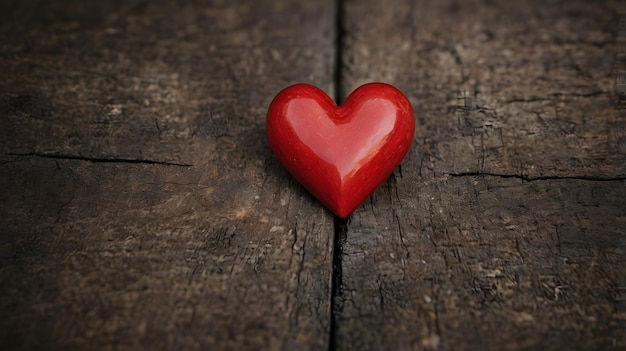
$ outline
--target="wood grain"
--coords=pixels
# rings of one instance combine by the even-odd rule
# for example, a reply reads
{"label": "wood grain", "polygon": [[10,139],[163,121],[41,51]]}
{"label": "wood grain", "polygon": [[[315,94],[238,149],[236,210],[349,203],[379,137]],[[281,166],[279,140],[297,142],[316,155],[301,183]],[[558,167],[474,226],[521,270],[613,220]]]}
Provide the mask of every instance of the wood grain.
{"label": "wood grain", "polygon": [[273,95],[290,83],[308,81],[332,93],[334,8],[331,2],[265,1],[227,2],[164,1],[64,2],[3,2],[0,47],[0,184],[3,189],[0,196],[0,349],[147,349],[154,350],[229,349],[324,349],[328,348],[333,222],[331,216],[290,178],[273,157],[264,138],[265,111]]}
{"label": "wood grain", "polygon": [[625,111],[615,104],[614,68],[619,3],[615,2],[584,2],[536,1],[517,3],[501,1],[400,1],[391,5],[373,1],[347,1],[344,8],[345,18],[343,89],[345,94],[366,81],[385,81],[396,85],[408,95],[415,108],[417,127],[415,143],[402,165],[374,195],[350,217],[342,247],[342,282],[334,303],[336,349],[450,350],[589,349],[626,348],[624,294],[626,290],[626,188]]}
{"label": "wood grain", "polygon": [[[46,2],[30,0],[0,2],[0,349],[294,350],[309,349],[471,350],[574,349],[626,349],[626,119],[616,66],[626,31],[617,27],[625,6],[617,1],[403,1],[386,2],[344,0],[339,18],[334,2],[270,1],[169,1]],[[289,84],[302,81],[316,84],[333,96],[345,96],[363,82],[386,81],[403,90],[413,102],[418,127],[413,147],[400,168],[345,223],[337,220],[294,181],[273,158],[264,138],[264,114],[273,95]],[[335,232],[340,239],[331,316],[331,292]],[[342,59],[338,72],[334,60]]]}

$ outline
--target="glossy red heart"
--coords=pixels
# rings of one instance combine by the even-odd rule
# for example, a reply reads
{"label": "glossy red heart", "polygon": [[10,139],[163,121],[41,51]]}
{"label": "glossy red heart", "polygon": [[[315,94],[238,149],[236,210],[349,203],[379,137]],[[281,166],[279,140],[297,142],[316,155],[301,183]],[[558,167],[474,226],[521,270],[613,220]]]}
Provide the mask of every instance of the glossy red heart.
{"label": "glossy red heart", "polygon": [[405,95],[393,86],[382,83],[368,83],[356,89],[341,106],[337,106],[330,97],[317,87],[306,84],[297,84],[284,89],[274,98],[267,113],[266,130],[269,145],[279,160],[292,175],[299,182],[337,216],[345,218],[385,181],[402,160],[412,144],[415,126],[412,106]]}

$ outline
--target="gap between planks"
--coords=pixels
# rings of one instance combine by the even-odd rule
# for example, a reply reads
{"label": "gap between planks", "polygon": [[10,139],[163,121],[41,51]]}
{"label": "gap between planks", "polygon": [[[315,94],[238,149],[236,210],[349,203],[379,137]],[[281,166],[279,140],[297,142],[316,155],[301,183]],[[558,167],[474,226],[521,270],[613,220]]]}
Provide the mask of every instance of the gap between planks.
{"label": "gap between planks", "polygon": [[[342,267],[343,245],[346,239],[348,219],[341,219],[335,215],[334,220],[333,254],[332,265],[330,312],[330,325],[328,347],[330,351],[337,350],[337,324],[342,308]],[[342,60],[344,35],[344,5],[343,0],[335,0],[335,35],[334,80],[334,96],[336,104],[339,105],[343,102],[343,88],[342,84],[343,64]]]}

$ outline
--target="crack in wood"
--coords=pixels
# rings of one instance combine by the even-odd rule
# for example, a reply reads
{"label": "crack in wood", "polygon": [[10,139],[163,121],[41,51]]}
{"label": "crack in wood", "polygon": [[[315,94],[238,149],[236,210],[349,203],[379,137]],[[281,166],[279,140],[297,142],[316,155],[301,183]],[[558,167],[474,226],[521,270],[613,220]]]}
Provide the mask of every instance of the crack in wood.
{"label": "crack in wood", "polygon": [[333,265],[331,293],[331,314],[329,338],[329,350],[333,351],[337,349],[337,338],[336,340],[338,320],[343,308],[344,297],[343,294],[342,269],[343,246],[347,239],[347,229],[348,219],[341,219],[335,215],[334,220],[334,232],[333,255]]}
{"label": "crack in wood", "polygon": [[[343,309],[342,274],[342,267],[343,245],[346,241],[347,235],[347,219],[341,219],[335,216],[334,221],[333,255],[332,264],[330,325],[328,348],[332,351],[338,349],[337,344],[337,331],[340,313]],[[342,59],[344,34],[344,5],[343,0],[336,0],[335,5],[335,55],[334,78],[334,96],[336,104],[339,105],[343,102],[343,90],[342,75],[343,64]]]}
{"label": "crack in wood", "polygon": [[446,173],[446,175],[453,177],[488,177],[511,178],[520,179],[523,181],[530,182],[544,180],[574,180],[597,181],[603,182],[614,181],[622,181],[626,180],[626,176],[607,177],[593,176],[539,176],[535,177],[527,176],[519,174],[504,174],[485,172],[460,172],[458,173]]}
{"label": "crack in wood", "polygon": [[144,164],[184,167],[192,167],[192,164],[179,163],[175,162],[159,161],[144,159],[118,158],[119,157],[93,157],[77,155],[57,154],[38,153],[34,152],[30,153],[8,153],[5,155],[24,157],[34,157],[55,159],[76,160],[97,163],[121,163]]}
{"label": "crack in wood", "polygon": [[506,100],[505,103],[526,103],[537,102],[554,101],[553,97],[554,98],[567,98],[571,97],[578,98],[584,98],[595,97],[600,96],[606,93],[600,90],[599,90],[595,90],[588,93],[564,93],[556,92],[547,94],[546,97],[533,96],[526,98],[515,98]]}
{"label": "crack in wood", "polygon": [[343,0],[337,0],[335,3],[335,53],[334,80],[334,90],[335,96],[334,96],[336,104],[339,105],[343,102],[343,84],[342,80],[343,68],[343,44],[345,33],[344,27]]}

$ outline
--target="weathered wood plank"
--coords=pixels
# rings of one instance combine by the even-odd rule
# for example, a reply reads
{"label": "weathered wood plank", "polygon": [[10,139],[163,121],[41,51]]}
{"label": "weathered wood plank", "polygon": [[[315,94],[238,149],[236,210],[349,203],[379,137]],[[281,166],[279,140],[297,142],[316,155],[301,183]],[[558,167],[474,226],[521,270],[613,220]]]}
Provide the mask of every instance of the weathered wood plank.
{"label": "weathered wood plank", "polygon": [[626,347],[624,294],[626,290],[626,156],[625,111],[617,108],[614,99],[614,60],[618,2],[606,2],[407,1],[388,3],[347,0],[345,10],[344,94],[364,82],[381,80],[398,85],[414,103],[417,124],[416,141],[403,165],[372,197],[351,216],[343,248],[341,291],[335,301],[337,311],[335,336],[337,349],[438,349],[442,350],[511,349],[605,349]]}
{"label": "weathered wood plank", "polygon": [[326,349],[328,345],[333,224],[330,215],[282,170],[266,145],[264,134],[265,111],[273,95],[288,84],[307,80],[332,93],[334,7],[329,0],[312,4],[295,1],[197,2],[193,1],[63,2],[3,2],[0,29],[0,148],[0,287],[0,349],[21,349]]}

